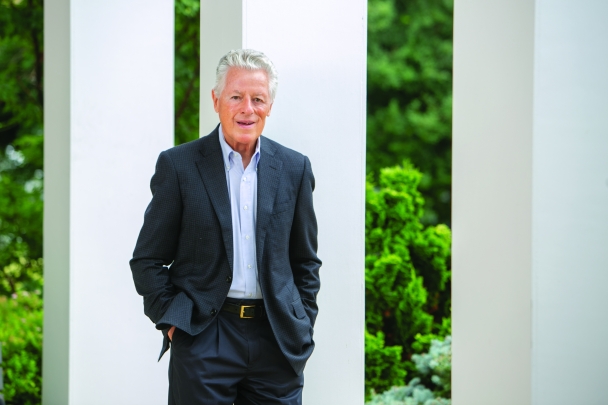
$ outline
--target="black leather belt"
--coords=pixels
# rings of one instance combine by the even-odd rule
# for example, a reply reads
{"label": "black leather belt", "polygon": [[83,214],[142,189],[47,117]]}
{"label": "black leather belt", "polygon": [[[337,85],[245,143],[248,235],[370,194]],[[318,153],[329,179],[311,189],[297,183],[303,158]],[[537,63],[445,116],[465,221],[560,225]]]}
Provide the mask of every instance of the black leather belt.
{"label": "black leather belt", "polygon": [[222,307],[222,311],[224,311],[236,314],[241,318],[245,319],[262,318],[266,318],[266,313],[263,304],[245,304],[247,303],[238,304],[229,302],[225,302]]}

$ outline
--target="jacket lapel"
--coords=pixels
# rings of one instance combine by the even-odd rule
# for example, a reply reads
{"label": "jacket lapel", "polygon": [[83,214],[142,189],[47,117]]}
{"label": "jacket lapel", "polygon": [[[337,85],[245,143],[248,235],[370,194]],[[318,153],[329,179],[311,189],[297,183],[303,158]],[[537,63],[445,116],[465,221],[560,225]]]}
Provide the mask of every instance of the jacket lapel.
{"label": "jacket lapel", "polygon": [[272,214],[274,203],[277,193],[281,170],[283,162],[275,157],[275,147],[266,139],[262,139],[259,164],[258,163],[257,184],[257,207],[256,230],[256,255],[257,267],[259,271],[262,269],[262,263],[266,230]]}
{"label": "jacket lapel", "polygon": [[201,139],[201,146],[199,150],[201,154],[200,158],[196,162],[198,170],[217,216],[220,223],[222,235],[230,268],[233,270],[233,238],[232,227],[231,206],[227,187],[226,174],[221,148],[219,141],[219,132],[217,128],[207,136]]}

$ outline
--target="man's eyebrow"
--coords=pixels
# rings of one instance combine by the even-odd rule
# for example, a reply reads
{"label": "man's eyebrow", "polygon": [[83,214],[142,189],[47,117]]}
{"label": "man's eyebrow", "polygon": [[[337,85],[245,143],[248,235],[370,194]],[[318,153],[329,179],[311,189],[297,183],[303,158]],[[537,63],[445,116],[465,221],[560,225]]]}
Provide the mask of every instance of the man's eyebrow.
{"label": "man's eyebrow", "polygon": [[[266,94],[262,92],[257,92],[259,93],[253,93],[252,96],[257,97],[267,97],[267,95]],[[234,91],[233,89],[231,94],[236,94],[240,95],[244,94],[240,91],[235,89]]]}

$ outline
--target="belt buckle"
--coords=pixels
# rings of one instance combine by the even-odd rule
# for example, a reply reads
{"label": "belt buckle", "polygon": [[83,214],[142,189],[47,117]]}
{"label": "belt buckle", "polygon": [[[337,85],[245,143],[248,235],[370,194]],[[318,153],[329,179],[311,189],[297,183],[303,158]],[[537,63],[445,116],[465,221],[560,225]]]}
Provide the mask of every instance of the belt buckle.
{"label": "belt buckle", "polygon": [[244,312],[246,308],[255,308],[255,305],[251,305],[247,306],[245,305],[241,305],[240,314],[240,318],[247,319],[255,318],[253,317],[256,315],[250,316],[245,316]]}

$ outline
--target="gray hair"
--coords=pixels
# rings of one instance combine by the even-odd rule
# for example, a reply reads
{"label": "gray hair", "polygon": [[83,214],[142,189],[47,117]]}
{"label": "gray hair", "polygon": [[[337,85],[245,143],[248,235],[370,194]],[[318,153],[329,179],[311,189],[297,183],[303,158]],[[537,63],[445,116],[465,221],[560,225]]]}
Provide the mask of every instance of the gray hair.
{"label": "gray hair", "polygon": [[220,59],[216,71],[216,83],[213,91],[218,98],[225,86],[225,81],[227,73],[232,67],[250,70],[262,70],[267,73],[269,90],[270,102],[273,102],[276,95],[278,84],[278,74],[274,65],[268,57],[261,52],[249,49],[239,49],[230,51]]}

